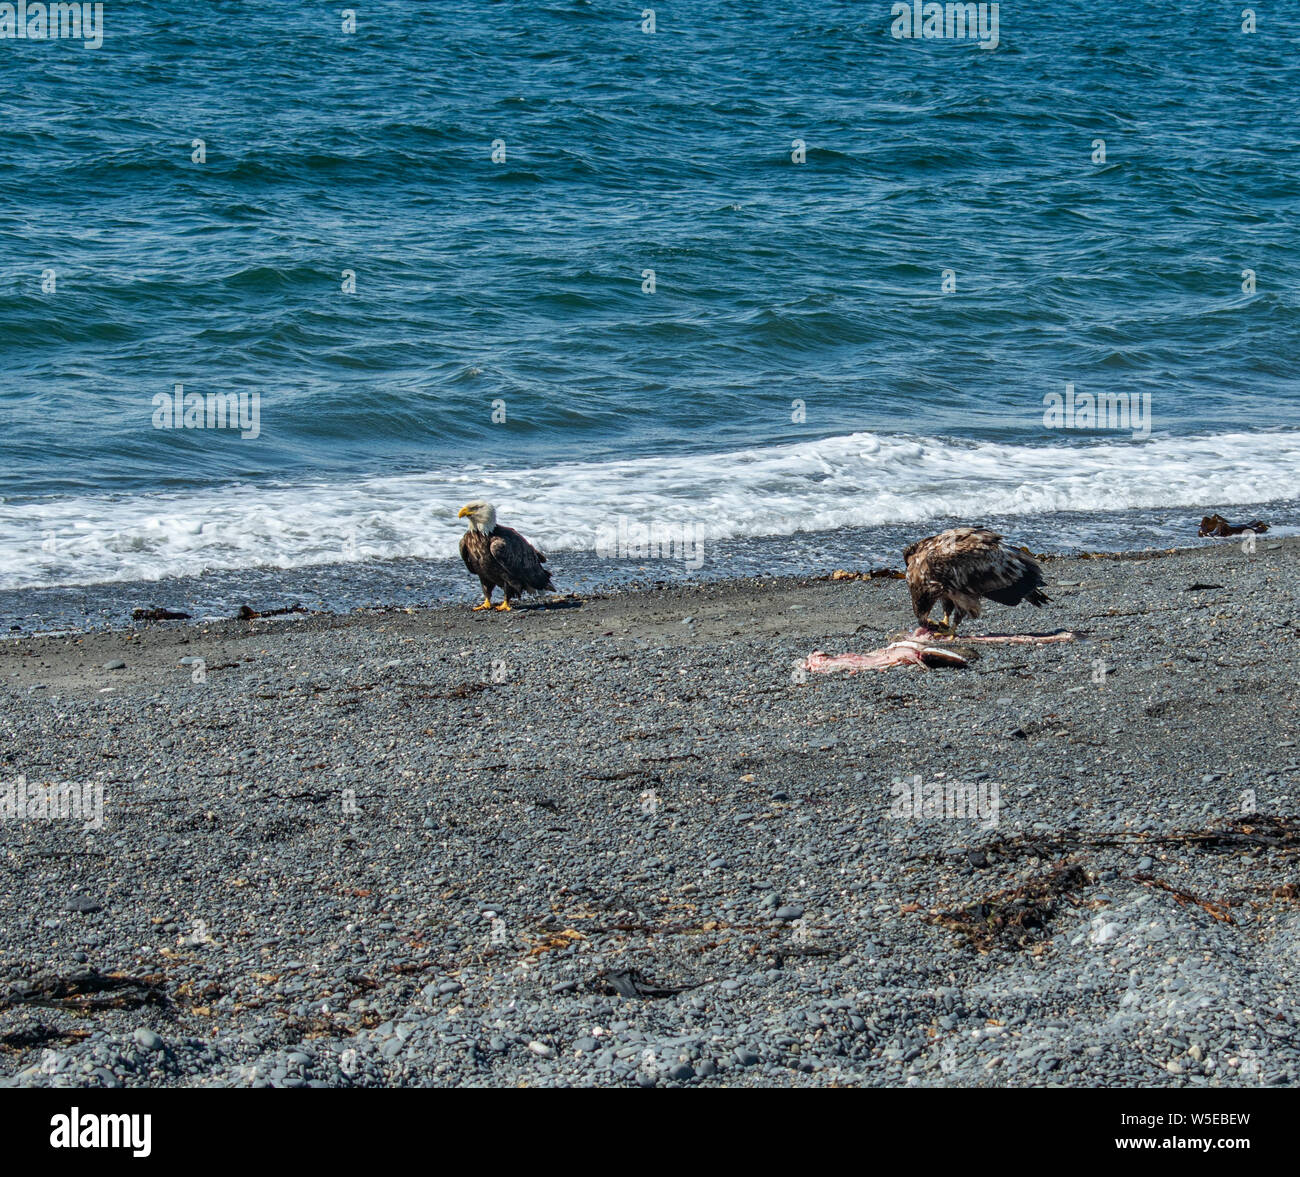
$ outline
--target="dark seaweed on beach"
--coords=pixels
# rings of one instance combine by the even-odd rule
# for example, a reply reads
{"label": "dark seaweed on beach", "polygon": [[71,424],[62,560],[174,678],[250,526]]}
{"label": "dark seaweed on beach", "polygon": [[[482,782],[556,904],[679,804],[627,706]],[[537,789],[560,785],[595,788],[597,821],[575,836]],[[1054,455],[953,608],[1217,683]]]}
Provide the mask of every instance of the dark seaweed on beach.
{"label": "dark seaweed on beach", "polygon": [[254,610],[247,604],[241,606],[236,615],[237,620],[249,620],[294,614],[305,614],[310,611],[299,603],[290,606],[281,608],[259,611]]}
{"label": "dark seaweed on beach", "polygon": [[926,921],[959,933],[981,952],[987,952],[997,947],[1027,948],[1050,938],[1052,918],[1062,900],[1074,905],[1073,893],[1092,885],[1093,877],[1079,864],[1063,864],[1042,875],[1036,876],[1018,887],[994,893],[953,911],[929,913],[921,917]]}
{"label": "dark seaweed on beach", "polygon": [[694,985],[663,985],[648,979],[639,969],[633,969],[614,971],[602,971],[590,984],[590,988],[599,993],[627,998],[641,997],[646,998],[661,998],[675,995],[695,987]]}
{"label": "dark seaweed on beach", "polygon": [[461,699],[469,697],[474,694],[490,689],[490,684],[481,682],[469,682],[456,685],[440,695],[436,694],[427,696],[433,698],[452,698]]}
{"label": "dark seaweed on beach", "polygon": [[1240,535],[1248,531],[1258,534],[1269,531],[1269,525],[1259,520],[1241,524],[1233,524],[1217,513],[1202,518],[1198,531],[1199,537],[1228,537]]}
{"label": "dark seaweed on beach", "polygon": [[1292,853],[1300,848],[1300,816],[1252,814],[1219,819],[1205,828],[1158,834],[1140,831],[1088,832],[1065,830],[1050,834],[1036,834],[989,842],[942,856],[966,859],[974,865],[987,865],[990,857],[1012,859],[1029,857],[1045,858],[1088,848],[1165,845],[1190,847],[1209,851],[1246,853],[1263,850]]}
{"label": "dark seaweed on beach", "polygon": [[0,1009],[15,1005],[37,1005],[83,1012],[111,1009],[136,1009],[147,1005],[166,1006],[167,1000],[158,976],[133,977],[120,973],[102,974],[92,969],[65,977],[57,976],[42,977],[31,983],[25,980],[10,984],[7,992],[0,996]]}
{"label": "dark seaweed on beach", "polygon": [[31,1026],[8,1032],[0,1036],[0,1050],[9,1051],[19,1051],[28,1050],[38,1047],[47,1047],[54,1043],[65,1046],[73,1044],[89,1036],[91,1032],[89,1028],[78,1027],[67,1030],[58,1030],[39,1022]]}
{"label": "dark seaweed on beach", "polygon": [[1145,873],[1140,873],[1133,876],[1135,880],[1146,886],[1159,889],[1171,894],[1181,906],[1197,906],[1219,921],[1231,924],[1235,923],[1230,913],[1228,901],[1210,901],[1201,898]]}
{"label": "dark seaweed on beach", "polygon": [[878,567],[865,572],[857,572],[843,569],[839,569],[826,576],[816,578],[820,580],[843,581],[883,579],[904,579],[905,573],[898,569],[887,567]]}

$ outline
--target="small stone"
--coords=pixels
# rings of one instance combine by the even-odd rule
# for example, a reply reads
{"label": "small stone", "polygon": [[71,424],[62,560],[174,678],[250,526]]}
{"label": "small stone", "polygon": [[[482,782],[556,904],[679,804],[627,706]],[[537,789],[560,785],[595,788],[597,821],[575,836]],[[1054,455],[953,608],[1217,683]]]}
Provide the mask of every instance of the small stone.
{"label": "small stone", "polygon": [[1119,935],[1120,929],[1118,924],[1114,923],[1109,923],[1104,925],[1094,933],[1092,940],[1094,944],[1100,944],[1107,943],[1115,939]]}
{"label": "small stone", "polygon": [[142,1027],[135,1030],[133,1035],[135,1042],[145,1050],[156,1052],[162,1050],[164,1046],[162,1038],[151,1029]]}

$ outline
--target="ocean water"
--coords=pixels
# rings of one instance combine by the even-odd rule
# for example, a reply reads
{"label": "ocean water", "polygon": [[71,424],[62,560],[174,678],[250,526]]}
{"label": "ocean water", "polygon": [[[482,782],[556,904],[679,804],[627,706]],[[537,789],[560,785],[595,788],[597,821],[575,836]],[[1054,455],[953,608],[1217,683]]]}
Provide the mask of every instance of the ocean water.
{"label": "ocean water", "polygon": [[[104,5],[102,44],[0,37],[0,614],[22,618],[95,611],[93,586],[152,582],[156,599],[217,600],[275,585],[316,586],[334,603],[472,594],[454,561],[459,504],[483,496],[548,550],[562,587],[567,566],[591,584],[628,575],[596,550],[603,535],[655,527],[702,544],[706,559],[672,576],[834,565],[952,520],[992,520],[1057,549],[1185,542],[1203,510],[1263,513],[1284,529],[1296,524],[1300,474],[1300,24],[1260,6],[1256,32],[1242,32],[1239,6],[1157,6],[1099,0],[1000,5],[996,49],[969,38],[895,38],[892,4],[865,0],[779,5],[723,0],[657,3],[652,34],[637,3],[367,0],[350,32],[333,3],[136,3]],[[191,397],[244,397],[244,428],[159,428],[177,384]],[[1132,410],[1129,420],[1046,419],[1045,399],[1068,389]]]}

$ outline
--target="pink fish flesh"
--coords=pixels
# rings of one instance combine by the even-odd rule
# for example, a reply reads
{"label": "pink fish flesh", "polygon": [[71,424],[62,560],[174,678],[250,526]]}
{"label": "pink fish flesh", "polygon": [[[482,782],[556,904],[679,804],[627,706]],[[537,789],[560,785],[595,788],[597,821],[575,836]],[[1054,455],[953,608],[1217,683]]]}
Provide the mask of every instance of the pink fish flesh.
{"label": "pink fish flesh", "polygon": [[[847,653],[839,655],[828,655],[821,651],[814,651],[801,666],[810,673],[857,672],[863,670],[884,670],[895,666],[916,665],[926,668],[942,666],[967,667],[975,651],[969,651],[970,657],[945,644],[953,640],[918,627],[910,637],[892,642],[884,648],[866,653]],[[1047,644],[1074,640],[1076,635],[1068,630],[1049,634],[1001,634],[978,636],[961,635],[956,641],[962,643]]]}
{"label": "pink fish flesh", "polygon": [[829,673],[840,671],[851,673],[870,669],[881,670],[904,665],[966,667],[969,661],[955,650],[937,647],[918,640],[906,639],[891,643],[882,649],[863,654],[849,653],[833,656],[815,650],[802,665],[811,673]]}

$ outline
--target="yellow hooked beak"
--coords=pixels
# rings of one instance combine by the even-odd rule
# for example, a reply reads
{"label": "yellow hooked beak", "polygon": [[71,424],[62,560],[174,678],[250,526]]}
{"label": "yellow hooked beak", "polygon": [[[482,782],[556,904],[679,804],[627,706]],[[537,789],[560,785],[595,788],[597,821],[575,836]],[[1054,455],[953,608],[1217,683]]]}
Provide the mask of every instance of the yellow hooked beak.
{"label": "yellow hooked beak", "polygon": [[465,506],[460,509],[458,513],[457,519],[467,517],[472,513],[469,507]]}

